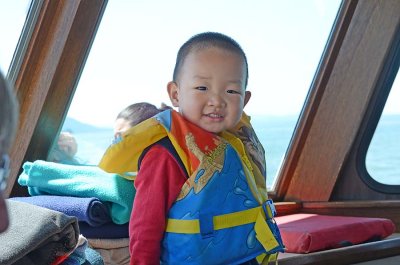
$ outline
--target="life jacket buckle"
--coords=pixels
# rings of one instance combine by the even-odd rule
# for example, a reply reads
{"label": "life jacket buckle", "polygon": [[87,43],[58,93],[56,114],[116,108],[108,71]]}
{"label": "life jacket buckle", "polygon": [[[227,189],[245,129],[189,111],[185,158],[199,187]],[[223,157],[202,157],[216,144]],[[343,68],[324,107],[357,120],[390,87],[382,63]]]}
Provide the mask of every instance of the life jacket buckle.
{"label": "life jacket buckle", "polygon": [[199,219],[200,233],[203,239],[206,238],[214,237],[215,232],[214,227],[213,218],[213,214],[209,213],[199,213]]}
{"label": "life jacket buckle", "polygon": [[[268,199],[262,206],[263,209],[266,217],[268,219],[270,219],[276,216],[277,212],[273,202],[271,199]],[[267,208],[267,206],[270,210],[269,212]]]}

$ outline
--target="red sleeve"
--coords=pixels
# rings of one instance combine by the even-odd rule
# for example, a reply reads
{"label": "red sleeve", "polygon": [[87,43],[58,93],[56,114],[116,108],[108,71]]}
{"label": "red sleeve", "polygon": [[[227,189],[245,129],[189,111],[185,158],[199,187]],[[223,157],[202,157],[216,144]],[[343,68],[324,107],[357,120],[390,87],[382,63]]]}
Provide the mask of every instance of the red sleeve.
{"label": "red sleeve", "polygon": [[145,155],[141,162],[140,169],[134,184],[136,188],[136,195],[134,200],[132,213],[130,218],[129,229],[130,243],[129,245],[131,258],[130,265],[145,265],[160,264],[160,248],[165,229],[168,212],[171,206],[175,201],[186,179],[186,175],[174,156],[164,147],[160,145],[154,145]]}

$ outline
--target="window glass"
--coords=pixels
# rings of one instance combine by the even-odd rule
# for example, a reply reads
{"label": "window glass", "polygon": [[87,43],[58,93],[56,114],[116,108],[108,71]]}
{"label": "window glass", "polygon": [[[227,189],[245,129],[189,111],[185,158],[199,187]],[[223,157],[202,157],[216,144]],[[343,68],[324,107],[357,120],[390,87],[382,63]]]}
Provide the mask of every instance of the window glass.
{"label": "window glass", "polygon": [[177,52],[180,46],[194,34],[206,31],[215,31],[224,33],[236,39],[247,54],[249,66],[249,79],[248,88],[252,93],[252,97],[245,109],[246,113],[252,117],[253,124],[266,150],[267,172],[268,186],[271,186],[287,148],[298,117],[330,32],[340,4],[340,0],[322,1],[306,0],[264,1],[215,0],[193,1],[182,0],[162,1],[132,1],[114,0],[108,2],[107,7],[64,125],[63,130],[72,132],[78,143],[76,157],[80,162],[94,164],[98,162],[113,135],[112,128],[117,115],[123,108],[133,103],[146,101],[159,107],[162,102],[170,105],[165,86],[171,79]]}
{"label": "window glass", "polygon": [[400,78],[398,72],[392,87],[384,109],[368,149],[366,160],[366,167],[370,176],[378,182],[391,185],[400,185],[400,143],[399,139],[400,135]]}
{"label": "window glass", "polygon": [[30,7],[31,0],[20,0],[16,1],[0,1],[0,25],[2,25],[0,28],[0,70],[3,74],[7,73],[15,50],[23,27]]}

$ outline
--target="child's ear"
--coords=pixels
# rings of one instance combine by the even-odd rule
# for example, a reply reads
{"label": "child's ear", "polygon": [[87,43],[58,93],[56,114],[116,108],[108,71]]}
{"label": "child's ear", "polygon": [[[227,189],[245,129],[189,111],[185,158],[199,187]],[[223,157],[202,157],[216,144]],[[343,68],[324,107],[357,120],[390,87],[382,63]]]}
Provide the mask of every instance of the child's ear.
{"label": "child's ear", "polygon": [[179,107],[178,92],[178,86],[176,82],[172,81],[167,84],[167,88],[168,94],[170,98],[171,102],[174,107]]}
{"label": "child's ear", "polygon": [[250,99],[251,97],[251,92],[249,91],[245,91],[244,104],[243,108],[245,105],[246,107],[246,105]]}

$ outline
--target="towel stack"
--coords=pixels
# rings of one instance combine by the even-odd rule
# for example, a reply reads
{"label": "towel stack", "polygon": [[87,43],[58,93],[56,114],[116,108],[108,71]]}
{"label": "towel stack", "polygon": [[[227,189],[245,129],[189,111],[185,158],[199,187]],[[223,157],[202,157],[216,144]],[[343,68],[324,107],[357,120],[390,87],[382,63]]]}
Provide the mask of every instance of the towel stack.
{"label": "towel stack", "polygon": [[[120,262],[116,263],[110,260],[110,264],[129,264],[128,236],[128,224],[135,194],[135,190],[132,181],[126,179],[116,174],[108,173],[95,166],[68,165],[38,160],[34,162],[26,162],[23,166],[23,171],[18,179],[18,183],[23,186],[27,186],[30,197],[21,197],[11,198],[14,200],[32,204],[53,210],[61,212],[69,216],[73,216],[77,218],[79,222],[79,229],[81,234],[88,239],[89,246],[99,250],[103,257],[107,256],[107,251],[114,251],[109,247],[115,245],[112,240],[116,240],[120,252],[124,252],[127,257]],[[90,242],[97,242],[93,247]],[[109,263],[103,258],[106,265]],[[119,243],[123,241],[124,247]],[[117,256],[121,257],[121,253]]]}

